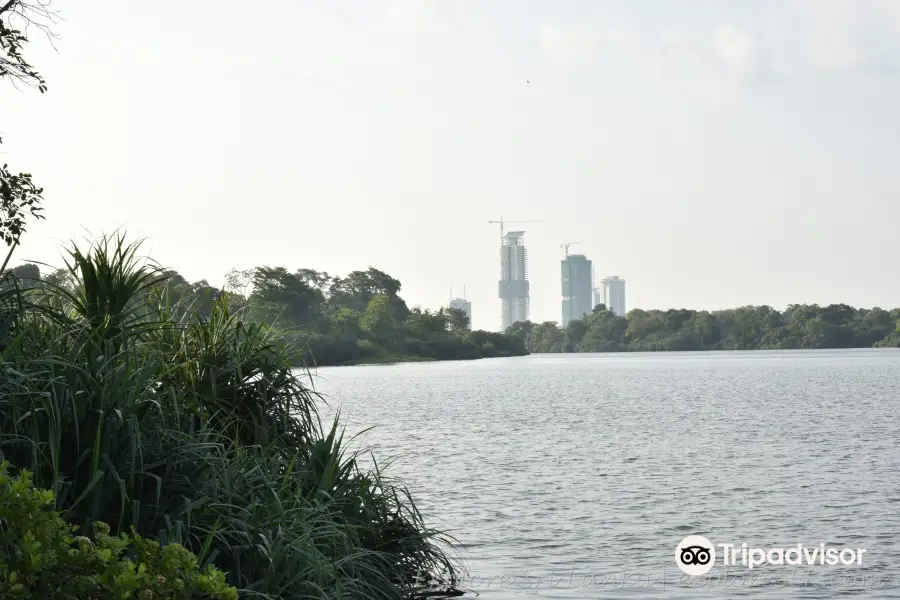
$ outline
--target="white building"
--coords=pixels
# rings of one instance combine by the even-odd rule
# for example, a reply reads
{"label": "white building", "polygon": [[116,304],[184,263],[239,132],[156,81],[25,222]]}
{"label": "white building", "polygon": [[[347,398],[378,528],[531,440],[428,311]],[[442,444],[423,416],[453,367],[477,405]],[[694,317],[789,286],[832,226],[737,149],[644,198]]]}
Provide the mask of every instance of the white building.
{"label": "white building", "polygon": [[502,330],[504,331],[514,323],[521,321],[527,321],[529,316],[529,283],[527,279],[527,251],[523,243],[524,231],[513,231],[505,234],[501,241],[500,257],[501,261],[501,278],[499,282],[499,294],[502,304]]}
{"label": "white building", "polygon": [[[618,316],[626,316],[625,289],[625,281],[617,276],[606,277],[602,281],[602,303],[606,305],[612,312]],[[595,298],[595,304],[600,303]]]}
{"label": "white building", "polygon": [[465,299],[460,298],[450,299],[449,308],[463,311],[468,316],[469,322],[469,330],[473,329],[472,328],[472,302]]}

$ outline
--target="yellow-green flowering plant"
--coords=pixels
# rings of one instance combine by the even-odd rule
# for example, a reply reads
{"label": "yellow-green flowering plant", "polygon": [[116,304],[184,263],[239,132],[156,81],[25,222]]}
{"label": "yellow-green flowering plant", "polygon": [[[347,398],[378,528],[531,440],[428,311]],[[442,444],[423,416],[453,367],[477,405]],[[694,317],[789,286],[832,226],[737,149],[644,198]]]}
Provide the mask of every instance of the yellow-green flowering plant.
{"label": "yellow-green flowering plant", "polygon": [[10,475],[8,462],[0,464],[0,599],[29,598],[48,600],[116,600],[125,599],[148,600],[237,600],[236,588],[227,585],[224,573],[210,566],[201,572],[196,556],[179,544],[164,545],[136,534],[111,536],[108,524],[94,522],[94,539],[76,535],[76,527],[67,524],[54,509],[54,497],[51,491],[34,487],[30,473],[23,470],[16,476]]}

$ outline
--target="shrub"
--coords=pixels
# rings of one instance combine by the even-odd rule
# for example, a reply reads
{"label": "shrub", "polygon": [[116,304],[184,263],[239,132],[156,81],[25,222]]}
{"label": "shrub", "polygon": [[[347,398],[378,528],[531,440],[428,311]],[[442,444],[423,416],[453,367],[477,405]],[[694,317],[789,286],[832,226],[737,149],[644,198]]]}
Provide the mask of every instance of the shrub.
{"label": "shrub", "polygon": [[[361,471],[354,454],[343,454],[334,428],[324,432],[317,413],[318,394],[304,381],[309,371],[291,371],[295,350],[281,343],[279,332],[251,320],[247,308],[232,311],[226,295],[200,311],[171,305],[168,299],[134,286],[156,272],[130,260],[136,250],[119,239],[103,238],[92,251],[81,252],[62,289],[49,283],[39,290],[0,290],[0,451],[3,459],[28,472],[35,486],[51,490],[61,518],[90,532],[96,522],[109,523],[112,533],[131,532],[134,537],[110,538],[104,528],[94,536],[94,549],[134,561],[145,544],[137,534],[196,553],[201,567],[211,563],[223,570],[243,598],[298,600],[345,597],[393,600],[409,597],[411,588],[449,589],[458,581],[451,541],[427,526],[404,488],[385,479],[379,470]],[[26,573],[15,564],[7,569],[21,584]],[[55,566],[44,579],[62,581]],[[386,352],[373,342],[369,351],[378,357]],[[4,600],[3,584],[10,584],[0,573],[0,600]],[[99,592],[79,598],[108,598]],[[57,535],[74,539],[70,528]],[[174,552],[167,544],[158,553]]]}
{"label": "shrub", "polygon": [[77,528],[64,522],[52,507],[55,501],[52,491],[35,488],[29,472],[23,470],[17,478],[9,474],[7,461],[0,464],[0,598],[35,598],[54,600],[89,598],[99,600],[130,598],[141,600],[185,599],[236,600],[237,590],[225,584],[225,574],[211,566],[201,573],[196,556],[178,544],[161,545],[156,541],[128,535],[109,536],[109,526],[100,522],[94,523],[95,539],[74,535]]}

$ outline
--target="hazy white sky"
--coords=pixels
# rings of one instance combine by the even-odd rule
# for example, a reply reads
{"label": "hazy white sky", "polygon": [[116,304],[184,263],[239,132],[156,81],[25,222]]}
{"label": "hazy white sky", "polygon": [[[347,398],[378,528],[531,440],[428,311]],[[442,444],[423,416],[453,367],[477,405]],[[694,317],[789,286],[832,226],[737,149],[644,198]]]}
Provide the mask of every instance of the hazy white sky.
{"label": "hazy white sky", "polygon": [[57,54],[39,39],[28,52],[50,82],[48,94],[0,87],[0,125],[11,167],[30,170],[46,190],[46,221],[32,225],[16,258],[56,262],[61,241],[125,225],[134,236],[148,237],[153,258],[193,279],[220,283],[226,270],[264,264],[315,268],[338,274],[373,265],[399,278],[408,303],[436,308],[465,284],[478,328],[499,328],[498,228],[490,219],[540,219],[526,228],[534,320],[560,320],[559,244],[582,239],[574,248],[594,261],[597,276],[617,274],[627,279],[627,308],[716,308],[765,303],[780,309],[790,302],[845,302],[859,306],[900,306],[900,1],[890,0],[581,0],[318,0],[194,0],[173,4],[103,0],[62,0]]}

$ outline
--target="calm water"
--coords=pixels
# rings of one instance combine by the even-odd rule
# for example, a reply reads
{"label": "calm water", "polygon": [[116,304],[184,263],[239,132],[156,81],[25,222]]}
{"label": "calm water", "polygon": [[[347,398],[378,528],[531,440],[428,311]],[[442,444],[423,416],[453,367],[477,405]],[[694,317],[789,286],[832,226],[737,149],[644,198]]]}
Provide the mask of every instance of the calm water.
{"label": "calm water", "polygon": [[[349,432],[375,426],[361,438],[382,463],[388,455],[396,460],[388,471],[406,482],[436,525],[451,531],[464,545],[469,574],[464,586],[487,600],[536,597],[559,598],[820,598],[838,596],[900,599],[900,352],[889,350],[602,355],[547,355],[484,361],[319,369],[315,384],[341,412]],[[866,548],[862,566],[815,566],[715,567],[706,577],[685,577],[675,564],[675,545],[690,533],[704,535],[716,543],[747,543],[749,547],[828,546]]]}

